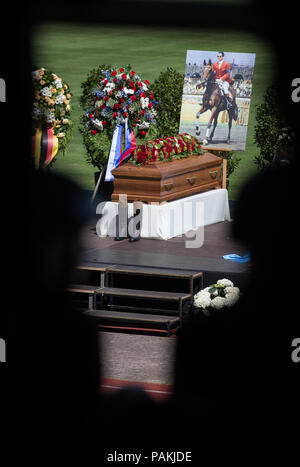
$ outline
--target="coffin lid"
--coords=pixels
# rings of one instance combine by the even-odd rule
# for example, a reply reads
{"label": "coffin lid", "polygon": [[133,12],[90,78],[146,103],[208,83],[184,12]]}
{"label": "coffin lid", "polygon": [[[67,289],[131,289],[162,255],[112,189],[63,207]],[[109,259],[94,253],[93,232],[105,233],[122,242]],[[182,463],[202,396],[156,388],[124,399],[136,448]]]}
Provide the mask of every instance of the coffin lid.
{"label": "coffin lid", "polygon": [[146,165],[138,166],[135,165],[131,162],[126,163],[113,170],[112,173],[116,178],[123,177],[144,178],[145,174],[147,174],[147,178],[157,178],[159,179],[182,173],[180,174],[192,172],[200,168],[204,168],[215,167],[222,164],[222,158],[218,157],[211,153],[207,152],[202,155],[192,155],[186,158],[170,161],[172,162],[157,161]]}

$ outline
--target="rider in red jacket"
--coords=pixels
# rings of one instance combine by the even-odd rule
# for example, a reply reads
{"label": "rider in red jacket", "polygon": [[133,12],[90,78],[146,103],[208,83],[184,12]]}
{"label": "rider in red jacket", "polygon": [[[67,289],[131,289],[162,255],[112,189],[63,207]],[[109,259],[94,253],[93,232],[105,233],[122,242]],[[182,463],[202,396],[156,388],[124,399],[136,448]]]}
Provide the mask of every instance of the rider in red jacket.
{"label": "rider in red jacket", "polygon": [[214,63],[213,62],[212,69],[215,73],[216,77],[216,81],[219,85],[223,91],[229,102],[232,103],[233,97],[231,94],[229,87],[234,81],[234,80],[230,78],[230,65],[228,62],[224,61],[224,52],[218,52],[217,57],[218,61]]}

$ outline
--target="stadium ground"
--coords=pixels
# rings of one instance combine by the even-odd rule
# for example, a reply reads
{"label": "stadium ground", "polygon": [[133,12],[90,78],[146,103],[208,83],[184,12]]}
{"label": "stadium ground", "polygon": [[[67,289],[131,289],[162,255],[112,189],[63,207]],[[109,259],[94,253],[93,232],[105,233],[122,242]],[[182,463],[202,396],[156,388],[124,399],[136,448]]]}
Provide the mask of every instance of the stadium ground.
{"label": "stadium ground", "polygon": [[85,151],[78,128],[81,111],[79,100],[81,92],[80,83],[84,81],[88,72],[102,63],[120,66],[128,64],[150,82],[155,80],[161,72],[169,66],[184,74],[186,50],[214,50],[256,53],[256,58],[246,151],[236,151],[242,159],[238,168],[230,178],[229,199],[236,199],[240,188],[250,175],[257,170],[252,161],[258,150],[253,141],[255,118],[255,106],[260,102],[267,87],[273,80],[273,66],[274,58],[271,48],[257,36],[246,34],[240,31],[224,31],[165,28],[161,27],[124,27],[95,25],[51,23],[42,25],[36,29],[33,39],[33,67],[44,67],[54,72],[69,83],[72,93],[72,118],[74,125],[74,134],[65,156],[58,157],[53,170],[65,173],[79,183],[83,188],[91,190],[94,186],[94,168],[86,162]]}

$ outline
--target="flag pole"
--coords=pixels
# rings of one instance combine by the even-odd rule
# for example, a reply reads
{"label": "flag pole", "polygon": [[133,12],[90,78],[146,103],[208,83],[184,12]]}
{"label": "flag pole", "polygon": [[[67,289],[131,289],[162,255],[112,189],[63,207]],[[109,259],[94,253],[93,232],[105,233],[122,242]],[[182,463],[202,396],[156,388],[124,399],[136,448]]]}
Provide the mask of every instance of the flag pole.
{"label": "flag pole", "polygon": [[94,200],[98,190],[103,174],[105,170],[105,166],[101,171],[98,178],[93,194],[90,201],[90,204],[93,204]]}

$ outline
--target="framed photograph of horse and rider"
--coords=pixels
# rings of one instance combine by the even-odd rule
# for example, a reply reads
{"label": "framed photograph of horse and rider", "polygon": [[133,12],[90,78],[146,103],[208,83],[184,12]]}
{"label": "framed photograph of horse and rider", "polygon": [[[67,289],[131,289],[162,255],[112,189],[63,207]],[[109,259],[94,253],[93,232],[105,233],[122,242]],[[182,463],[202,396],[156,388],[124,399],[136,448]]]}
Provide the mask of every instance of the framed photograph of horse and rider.
{"label": "framed photograph of horse and rider", "polygon": [[179,132],[188,133],[199,138],[205,147],[212,149],[245,150],[252,88],[255,59],[255,53],[242,53],[187,50],[186,63]]}

